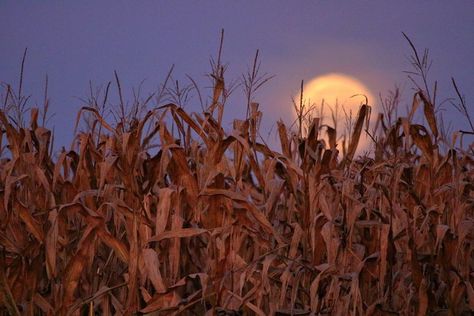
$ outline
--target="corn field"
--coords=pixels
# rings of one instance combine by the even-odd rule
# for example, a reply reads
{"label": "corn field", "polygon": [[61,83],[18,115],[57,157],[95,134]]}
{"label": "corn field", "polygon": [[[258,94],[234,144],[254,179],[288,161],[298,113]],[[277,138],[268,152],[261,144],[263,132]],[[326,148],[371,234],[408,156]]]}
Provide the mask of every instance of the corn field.
{"label": "corn field", "polygon": [[[234,121],[229,132],[222,127],[223,90],[218,79],[214,87],[211,105],[201,113],[190,113],[174,102],[155,108],[143,115],[113,123],[107,120],[93,103],[81,109],[76,124],[86,116],[89,125],[76,134],[72,147],[52,155],[53,133],[42,124],[39,109],[31,109],[27,124],[22,124],[6,111],[0,112],[1,151],[0,174],[0,313],[15,315],[92,315],[96,314],[203,315],[467,315],[474,310],[474,158],[472,146],[456,147],[456,133],[445,151],[439,148],[441,134],[432,103],[421,89],[414,95],[411,113],[390,123],[382,113],[377,117],[378,127],[373,133],[374,150],[370,156],[356,156],[356,150],[370,112],[369,104],[361,106],[347,145],[340,152],[333,131],[328,130],[329,142],[323,141],[320,118],[313,118],[305,124],[306,134],[295,133],[281,121],[277,123],[277,133],[281,150],[276,151],[259,140],[258,132],[262,114],[255,103],[249,105],[247,119]],[[427,125],[416,124],[412,118],[422,108]]]}

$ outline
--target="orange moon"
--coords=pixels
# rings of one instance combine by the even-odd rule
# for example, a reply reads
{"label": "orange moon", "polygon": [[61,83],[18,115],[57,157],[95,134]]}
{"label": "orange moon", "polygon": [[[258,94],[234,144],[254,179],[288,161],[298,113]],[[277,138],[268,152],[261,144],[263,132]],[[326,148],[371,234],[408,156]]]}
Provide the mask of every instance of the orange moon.
{"label": "orange moon", "polygon": [[[346,135],[346,140],[348,137],[348,118],[351,117],[354,125],[360,106],[366,103],[366,97],[371,107],[375,99],[369,88],[357,79],[348,75],[337,73],[331,73],[316,77],[304,85],[303,90],[303,100],[306,105],[314,106],[314,110],[310,113],[312,117],[318,117],[322,119],[321,123],[337,129],[338,139],[338,149],[342,150],[341,136]],[[361,136],[358,148],[358,152],[367,148],[370,142],[364,132]],[[299,105],[300,95],[294,97],[294,101]],[[321,138],[326,139],[326,132],[322,131]]]}

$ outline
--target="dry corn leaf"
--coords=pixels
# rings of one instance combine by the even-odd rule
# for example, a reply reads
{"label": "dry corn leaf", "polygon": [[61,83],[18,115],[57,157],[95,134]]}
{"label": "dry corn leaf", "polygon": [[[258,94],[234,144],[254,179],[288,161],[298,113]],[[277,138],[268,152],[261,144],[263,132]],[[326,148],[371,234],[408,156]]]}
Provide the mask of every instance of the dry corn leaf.
{"label": "dry corn leaf", "polygon": [[424,155],[425,155],[431,160],[433,156],[433,146],[430,138],[425,127],[421,125],[410,125],[410,134],[414,141],[416,145],[420,148]]}
{"label": "dry corn leaf", "polygon": [[97,234],[102,241],[109,247],[114,250],[114,251],[120,260],[125,263],[128,263],[130,258],[129,257],[129,252],[125,244],[118,239],[116,238],[112,235],[101,225],[102,226],[97,228]]}
{"label": "dry corn leaf", "polygon": [[358,118],[357,118],[351,139],[346,157],[347,157],[347,161],[352,161],[354,155],[356,151],[357,147],[359,143],[360,137],[364,123],[365,122],[369,112],[369,106],[365,104],[360,107],[358,114]]}
{"label": "dry corn leaf", "polygon": [[151,249],[147,248],[142,250],[142,255],[145,265],[148,277],[152,283],[157,293],[161,294],[166,292],[167,289],[161,275],[160,268],[160,263],[157,252]]}
{"label": "dry corn leaf", "polygon": [[46,267],[49,278],[56,277],[56,265],[58,246],[58,236],[59,232],[58,223],[58,214],[57,210],[53,210],[49,213],[48,218],[51,226],[46,236],[45,245],[46,243]]}
{"label": "dry corn leaf", "polygon": [[299,245],[304,233],[302,229],[297,222],[291,225],[294,229],[293,235],[291,239],[289,252],[288,257],[292,259],[295,259],[297,255]]}
{"label": "dry corn leaf", "polygon": [[429,126],[435,138],[435,140],[438,136],[438,130],[434,108],[433,104],[429,101],[424,92],[420,90],[418,93],[424,105],[424,114],[427,120]]}
{"label": "dry corn leaf", "polygon": [[418,299],[419,301],[418,306],[417,315],[421,316],[422,315],[427,315],[429,305],[429,301],[427,291],[427,281],[424,279],[422,279],[420,286],[418,290]]}
{"label": "dry corn leaf", "polygon": [[15,200],[14,204],[19,216],[26,226],[28,231],[41,243],[44,243],[44,233],[38,221],[34,219],[30,212],[21,202]]}
{"label": "dry corn leaf", "polygon": [[146,307],[140,310],[141,313],[150,313],[162,310],[172,311],[177,309],[181,299],[180,295],[175,291],[170,291],[163,294],[156,294],[148,303]]}
{"label": "dry corn leaf", "polygon": [[64,292],[62,300],[62,306],[63,310],[67,310],[69,306],[70,306],[74,299],[74,294],[78,285],[79,280],[91,253],[91,249],[96,238],[93,228],[86,232],[87,235],[83,237],[81,241],[80,246],[76,253],[69,261],[66,268],[65,273],[63,280],[63,284]]}
{"label": "dry corn leaf", "polygon": [[204,233],[209,233],[209,230],[205,229],[197,228],[177,228],[170,231],[166,231],[156,235],[149,239],[148,242],[159,241],[166,239],[175,238],[184,238],[191,237],[203,234]]}

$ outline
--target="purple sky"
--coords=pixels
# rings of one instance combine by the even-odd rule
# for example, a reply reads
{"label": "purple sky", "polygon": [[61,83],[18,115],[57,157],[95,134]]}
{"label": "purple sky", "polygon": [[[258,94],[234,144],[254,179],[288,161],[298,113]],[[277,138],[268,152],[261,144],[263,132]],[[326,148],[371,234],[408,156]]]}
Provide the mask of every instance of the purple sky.
{"label": "purple sky", "polygon": [[[32,95],[30,106],[41,102],[44,78],[48,73],[51,110],[55,115],[49,126],[55,126],[57,142],[69,146],[77,110],[84,104],[76,98],[86,96],[90,79],[96,86],[113,80],[113,70],[118,70],[123,89],[129,91],[144,79],[143,92],[153,92],[164,79],[171,65],[175,64],[174,79],[185,80],[187,74],[194,78],[202,88],[203,95],[208,95],[209,80],[204,76],[209,70],[209,58],[216,53],[221,28],[225,28],[224,61],[228,63],[228,80],[237,79],[246,70],[258,48],[262,59],[262,71],[276,76],[257,95],[264,113],[263,126],[267,131],[280,116],[288,121],[291,96],[298,90],[299,82],[329,72],[341,72],[355,77],[363,82],[376,94],[385,93],[396,84],[402,87],[406,97],[412,97],[411,86],[403,70],[411,70],[407,57],[411,52],[401,33],[407,33],[420,51],[429,47],[433,64],[430,74],[431,80],[439,80],[439,100],[455,96],[450,84],[451,76],[455,77],[471,108],[474,98],[474,2],[470,1],[196,1],[33,1],[1,1],[0,6],[0,81],[17,85],[21,58],[24,48],[28,47],[24,84],[25,92]],[[226,118],[237,118],[246,115],[239,88],[230,100],[226,110]],[[452,121],[456,129],[467,127],[462,117],[446,104],[446,118]],[[187,106],[191,111],[199,111],[198,99],[192,99]]]}

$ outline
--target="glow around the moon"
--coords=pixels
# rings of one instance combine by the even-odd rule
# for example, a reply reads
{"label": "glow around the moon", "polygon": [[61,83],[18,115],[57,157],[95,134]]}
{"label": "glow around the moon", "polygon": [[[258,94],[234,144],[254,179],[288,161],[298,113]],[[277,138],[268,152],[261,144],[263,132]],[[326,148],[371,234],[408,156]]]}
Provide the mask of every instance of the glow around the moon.
{"label": "glow around the moon", "polygon": [[[366,102],[366,96],[369,104],[372,108],[376,100],[371,92],[363,83],[356,79],[347,75],[336,73],[332,73],[319,76],[306,83],[303,88],[304,94],[303,99],[305,104],[315,107],[311,114],[312,117],[321,117],[322,123],[337,129],[338,137],[348,133],[348,118],[352,117],[353,122],[357,117],[359,107]],[[363,149],[367,148],[369,142],[363,134],[359,144],[358,152]],[[294,100],[298,103],[301,95],[297,95]],[[325,131],[321,136],[325,137]]]}

